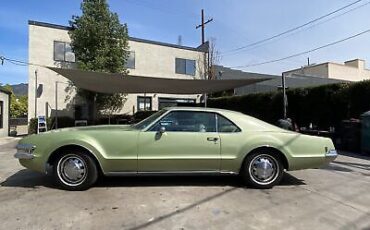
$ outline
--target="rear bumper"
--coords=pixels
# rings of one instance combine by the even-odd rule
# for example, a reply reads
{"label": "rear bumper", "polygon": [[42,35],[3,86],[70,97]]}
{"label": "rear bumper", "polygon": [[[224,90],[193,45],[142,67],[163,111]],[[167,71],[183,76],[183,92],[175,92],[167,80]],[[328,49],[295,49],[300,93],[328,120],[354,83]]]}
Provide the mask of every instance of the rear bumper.
{"label": "rear bumper", "polygon": [[331,149],[330,151],[329,149],[325,155],[325,161],[328,163],[333,161],[337,158],[338,154],[336,150],[335,149]]}
{"label": "rear bumper", "polygon": [[289,159],[289,167],[288,171],[292,171],[297,170],[315,168],[320,168],[327,165],[336,159],[338,155],[336,149],[331,149],[333,150],[329,150],[324,154],[325,153],[320,153],[320,155],[317,153],[307,156],[300,156],[298,155]]}

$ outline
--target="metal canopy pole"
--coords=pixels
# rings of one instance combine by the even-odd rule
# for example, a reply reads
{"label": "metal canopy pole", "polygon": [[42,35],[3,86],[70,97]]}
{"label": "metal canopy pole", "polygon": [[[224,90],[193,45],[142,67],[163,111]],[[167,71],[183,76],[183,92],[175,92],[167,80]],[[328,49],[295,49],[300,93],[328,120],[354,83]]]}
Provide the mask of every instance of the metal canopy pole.
{"label": "metal canopy pole", "polygon": [[35,73],[35,113],[34,117],[37,118],[37,100],[38,84],[38,72],[36,68]]}
{"label": "metal canopy pole", "polygon": [[287,103],[286,88],[285,76],[286,75],[282,74],[282,80],[283,96],[283,118],[286,119],[287,117]]}
{"label": "metal canopy pole", "polygon": [[58,129],[58,81],[56,81],[55,84],[55,129]]}

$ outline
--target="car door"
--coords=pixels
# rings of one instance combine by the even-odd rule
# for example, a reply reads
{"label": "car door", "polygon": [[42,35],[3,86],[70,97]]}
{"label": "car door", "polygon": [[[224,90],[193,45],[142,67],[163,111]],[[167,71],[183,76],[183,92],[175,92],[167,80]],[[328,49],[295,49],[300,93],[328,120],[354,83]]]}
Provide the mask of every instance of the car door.
{"label": "car door", "polygon": [[192,172],[196,171],[201,172],[216,172],[220,170],[220,139],[216,129],[216,116],[214,113],[194,111],[171,111],[162,118],[147,131],[143,131],[139,134],[138,147],[138,172]]}
{"label": "car door", "polygon": [[220,172],[231,172],[240,165],[240,161],[239,156],[245,143],[244,144],[245,139],[241,136],[243,135],[240,128],[234,123],[227,118],[217,113],[217,130],[219,134],[222,147],[221,150],[221,163]]}

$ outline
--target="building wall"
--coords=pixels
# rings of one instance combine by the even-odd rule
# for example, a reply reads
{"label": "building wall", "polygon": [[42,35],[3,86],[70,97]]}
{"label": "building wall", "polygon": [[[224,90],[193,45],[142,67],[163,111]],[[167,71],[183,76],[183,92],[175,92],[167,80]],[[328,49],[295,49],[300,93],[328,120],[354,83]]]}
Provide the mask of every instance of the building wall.
{"label": "building wall", "polygon": [[[264,79],[266,80],[254,84],[241,87],[234,89],[234,95],[245,95],[250,94],[272,92],[276,91],[281,90],[282,86],[282,78],[281,76],[256,73],[246,72],[239,70],[237,70],[222,66],[216,66],[216,73],[219,73],[219,79]],[[285,80],[286,86],[290,89],[302,87],[312,87],[317,86],[345,82],[347,81],[336,79],[332,79],[325,77],[321,77],[315,76],[311,74],[306,75],[304,74],[291,73],[285,72]],[[319,68],[313,68],[312,71],[320,71]]]}
{"label": "building wall", "polygon": [[329,66],[329,78],[333,78],[345,80],[350,81],[357,81],[366,80],[370,79],[370,70],[366,69],[364,63],[358,66],[353,66],[346,63],[345,65],[338,64],[334,63],[330,63]]}
{"label": "building wall", "polygon": [[329,70],[328,63],[324,63],[322,64],[311,66],[306,66],[299,69],[297,69],[285,72],[284,73],[285,76],[292,74],[310,75],[312,76],[329,77]]}
{"label": "building wall", "polygon": [[9,95],[0,91],[0,101],[4,102],[3,103],[3,128],[0,128],[0,137],[4,137],[8,136],[9,132]]}
{"label": "building wall", "polygon": [[[136,75],[152,77],[174,78],[183,79],[198,79],[202,77],[203,57],[203,53],[194,49],[184,49],[143,42],[139,40],[129,40],[130,51],[135,51],[135,69],[129,69],[130,75]],[[29,80],[28,103],[29,119],[38,115],[46,115],[46,103],[50,104],[49,112],[55,110],[56,106],[56,82],[58,82],[58,92],[57,96],[58,114],[60,116],[68,115],[73,116],[73,110],[65,108],[73,108],[73,104],[77,101],[67,100],[67,97],[74,99],[75,91],[68,95],[66,89],[69,83],[67,79],[46,68],[30,65],[29,68]],[[59,28],[51,28],[51,27],[29,24],[29,62],[38,65],[48,66],[67,67],[68,63],[58,62],[54,61],[54,41],[70,42],[70,38],[67,29]],[[185,75],[175,73],[175,58],[180,58],[196,60],[197,66],[195,76]],[[137,110],[137,96],[144,96],[144,94],[129,94],[125,105],[119,113],[131,113]],[[200,95],[176,95],[154,94],[148,94],[145,96],[152,96],[152,110],[158,110],[158,97],[185,98],[200,99]],[[43,91],[41,95],[37,100],[37,111],[35,115],[35,71],[37,71],[37,78],[38,84],[43,84]]]}
{"label": "building wall", "polygon": [[286,75],[293,74],[298,74],[315,76],[324,77],[332,79],[338,79],[348,81],[358,81],[370,79],[370,70],[366,68],[366,64],[364,60],[356,59],[355,60],[347,61],[343,64],[335,63],[330,62],[316,65],[308,66],[293,70],[282,73]]}
{"label": "building wall", "polygon": [[[347,82],[347,81],[335,79],[319,77],[315,77],[297,74],[290,74],[285,76],[285,81],[286,87],[289,89],[299,88],[306,87],[313,87],[317,86]],[[270,80],[265,81],[257,83],[252,85],[239,88],[235,89],[235,95],[243,95],[257,93],[271,92],[280,90],[282,85],[282,77],[277,77]]]}

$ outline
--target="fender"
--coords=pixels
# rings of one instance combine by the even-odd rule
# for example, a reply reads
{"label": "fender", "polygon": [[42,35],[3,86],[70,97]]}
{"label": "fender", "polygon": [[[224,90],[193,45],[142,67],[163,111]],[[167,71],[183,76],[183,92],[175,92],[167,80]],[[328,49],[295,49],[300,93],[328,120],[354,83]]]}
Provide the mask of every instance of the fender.
{"label": "fender", "polygon": [[[106,158],[106,154],[99,144],[98,145],[99,142],[90,137],[84,136],[78,139],[63,139],[57,142],[56,144],[50,145],[45,149],[47,159],[45,159],[45,162],[48,162],[48,160],[53,153],[59,149],[66,146],[77,146],[85,149],[90,152],[89,153],[93,155],[98,162],[98,163],[100,167],[104,174],[106,172],[106,168],[104,163]],[[45,164],[45,169],[46,171],[47,167]]]}

